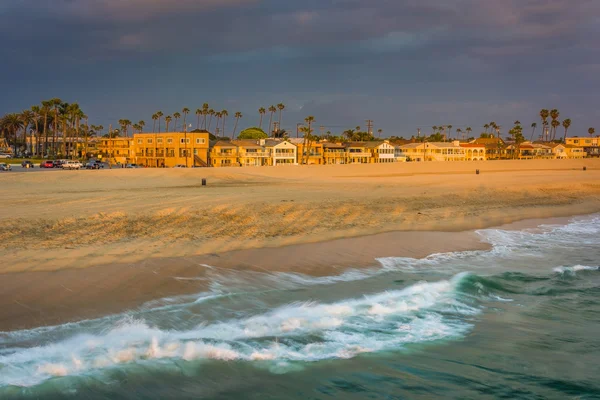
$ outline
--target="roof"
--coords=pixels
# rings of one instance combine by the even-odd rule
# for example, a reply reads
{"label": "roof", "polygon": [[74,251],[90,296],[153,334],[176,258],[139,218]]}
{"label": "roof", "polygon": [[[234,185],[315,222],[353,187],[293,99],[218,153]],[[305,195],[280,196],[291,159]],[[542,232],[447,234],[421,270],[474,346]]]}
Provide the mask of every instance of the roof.
{"label": "roof", "polygon": [[343,144],[338,143],[322,142],[323,148],[342,149],[346,148],[347,147]]}
{"label": "roof", "polygon": [[291,143],[296,145],[305,143],[304,142],[304,138],[290,138],[286,140]]}
{"label": "roof", "polygon": [[257,140],[251,139],[239,139],[237,140],[232,140],[231,143],[237,146],[240,146],[246,148],[252,148],[261,149],[264,147],[260,145],[259,145]]}
{"label": "roof", "polygon": [[362,148],[366,147],[366,143],[364,142],[350,142],[346,144],[346,147],[358,147]]}
{"label": "roof", "polygon": [[502,138],[495,137],[493,138],[478,138],[471,142],[472,143],[488,145],[489,144],[493,144],[497,145],[499,141],[502,144],[504,144],[504,140],[500,139]]}
{"label": "roof", "polygon": [[210,146],[212,147],[226,147],[233,148],[237,147],[236,145],[229,141],[220,140],[215,142]]}
{"label": "roof", "polygon": [[266,140],[265,141],[265,147],[274,147],[278,145],[280,145],[287,142],[295,146],[294,144],[286,140],[268,139]]}
{"label": "roof", "polygon": [[468,143],[460,143],[460,147],[471,148],[481,148],[486,146],[482,144]]}
{"label": "roof", "polygon": [[425,144],[420,142],[416,142],[414,143],[409,143],[399,146],[401,148],[411,149],[420,147],[424,145]]}
{"label": "roof", "polygon": [[370,142],[366,142],[365,145],[366,148],[376,148],[385,143],[387,143],[384,141],[368,141]]}

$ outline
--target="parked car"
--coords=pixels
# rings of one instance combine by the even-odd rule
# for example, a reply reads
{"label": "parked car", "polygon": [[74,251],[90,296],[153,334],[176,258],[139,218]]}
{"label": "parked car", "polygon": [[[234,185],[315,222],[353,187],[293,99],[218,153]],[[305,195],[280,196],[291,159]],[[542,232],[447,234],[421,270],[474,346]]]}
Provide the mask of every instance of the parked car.
{"label": "parked car", "polygon": [[8,159],[12,158],[12,155],[10,154],[0,153],[0,159]]}
{"label": "parked car", "polygon": [[28,160],[26,160],[21,163],[22,168],[34,168],[34,164],[30,161]]}
{"label": "parked car", "polygon": [[50,160],[47,160],[40,163],[40,168],[54,168],[55,166],[55,165],[54,161]]}
{"label": "parked car", "polygon": [[82,168],[83,166],[81,162],[77,161],[66,160],[68,161],[64,161],[61,165],[62,169],[67,169],[74,170],[72,169],[78,170]]}
{"label": "parked car", "polygon": [[175,168],[188,168],[183,164],[178,164],[173,167]]}
{"label": "parked car", "polygon": [[104,166],[100,163],[95,162],[91,161],[93,162],[88,162],[85,166],[86,169],[97,169],[104,168]]}
{"label": "parked car", "polygon": [[134,163],[132,164],[126,164],[125,168],[140,168],[142,167]]}
{"label": "parked car", "polygon": [[0,163],[0,171],[11,171],[12,169],[10,164],[4,163]]}

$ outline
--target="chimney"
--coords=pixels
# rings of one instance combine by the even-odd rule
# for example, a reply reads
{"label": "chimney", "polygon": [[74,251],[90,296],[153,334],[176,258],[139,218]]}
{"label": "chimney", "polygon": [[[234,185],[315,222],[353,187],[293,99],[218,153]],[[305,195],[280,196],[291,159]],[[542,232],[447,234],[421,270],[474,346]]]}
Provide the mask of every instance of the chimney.
{"label": "chimney", "polygon": [[260,139],[259,141],[259,145],[262,146],[266,145],[265,144],[265,139]]}

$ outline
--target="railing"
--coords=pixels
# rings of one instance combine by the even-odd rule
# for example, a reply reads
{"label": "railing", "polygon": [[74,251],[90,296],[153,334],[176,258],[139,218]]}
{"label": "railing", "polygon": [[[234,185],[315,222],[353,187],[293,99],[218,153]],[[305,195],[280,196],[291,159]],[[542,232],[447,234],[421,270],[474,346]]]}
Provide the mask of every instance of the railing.
{"label": "railing", "polygon": [[238,156],[237,153],[223,153],[220,152],[216,153],[211,153],[211,156],[214,157],[236,157]]}
{"label": "railing", "polygon": [[240,158],[241,157],[270,157],[271,155],[271,153],[267,152],[243,152],[239,153]]}
{"label": "railing", "polygon": [[348,152],[347,155],[349,157],[371,157],[371,153],[369,152]]}

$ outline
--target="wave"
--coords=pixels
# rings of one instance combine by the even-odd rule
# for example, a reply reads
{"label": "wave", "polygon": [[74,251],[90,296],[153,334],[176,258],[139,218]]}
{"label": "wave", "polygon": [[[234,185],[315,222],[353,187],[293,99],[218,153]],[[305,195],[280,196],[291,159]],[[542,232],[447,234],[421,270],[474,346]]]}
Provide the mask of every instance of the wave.
{"label": "wave", "polygon": [[259,315],[202,325],[186,331],[165,330],[150,326],[143,320],[125,318],[103,334],[79,334],[68,339],[38,347],[8,349],[9,353],[0,355],[0,386],[33,386],[53,377],[78,376],[82,374],[99,373],[108,369],[142,363],[165,362],[177,360],[241,360],[249,362],[267,362],[273,371],[283,371],[293,363],[303,363],[336,358],[350,358],[362,353],[402,349],[405,345],[460,337],[470,329],[469,316],[479,313],[479,308],[460,292],[465,282],[471,279],[469,274],[461,273],[450,279],[431,283],[420,282],[403,289],[325,304],[314,302],[293,303]]}
{"label": "wave", "polygon": [[573,275],[580,271],[599,271],[600,267],[598,266],[592,266],[577,265],[573,266],[562,266],[554,268],[553,271],[560,274],[573,274]]}

